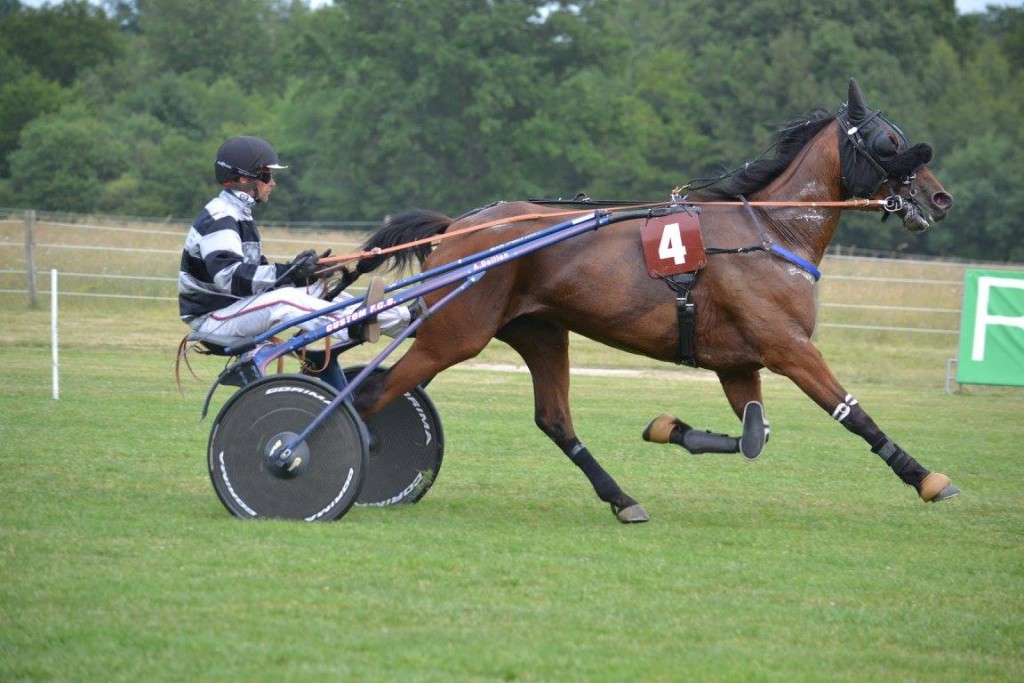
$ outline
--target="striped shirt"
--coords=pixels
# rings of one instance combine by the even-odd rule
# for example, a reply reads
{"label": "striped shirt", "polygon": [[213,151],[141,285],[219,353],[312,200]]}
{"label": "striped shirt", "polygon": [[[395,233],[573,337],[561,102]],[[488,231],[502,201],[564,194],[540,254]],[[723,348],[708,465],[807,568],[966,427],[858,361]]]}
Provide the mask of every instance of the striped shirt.
{"label": "striped shirt", "polygon": [[262,253],[259,233],[253,220],[251,210],[256,201],[247,194],[225,189],[200,211],[188,233],[182,255],[178,281],[179,309],[182,320],[187,322],[195,318],[223,308],[240,299],[271,289],[286,266],[271,264]]}

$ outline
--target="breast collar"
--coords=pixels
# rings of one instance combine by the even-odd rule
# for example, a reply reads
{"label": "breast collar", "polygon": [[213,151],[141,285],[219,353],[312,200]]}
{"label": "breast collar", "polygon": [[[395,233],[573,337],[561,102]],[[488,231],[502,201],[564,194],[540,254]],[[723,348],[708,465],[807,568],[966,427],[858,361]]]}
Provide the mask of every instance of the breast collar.
{"label": "breast collar", "polygon": [[757,228],[762,241],[761,249],[777,255],[808,273],[817,282],[821,276],[820,270],[812,263],[786,248],[773,242],[745,196],[740,195],[741,199]]}

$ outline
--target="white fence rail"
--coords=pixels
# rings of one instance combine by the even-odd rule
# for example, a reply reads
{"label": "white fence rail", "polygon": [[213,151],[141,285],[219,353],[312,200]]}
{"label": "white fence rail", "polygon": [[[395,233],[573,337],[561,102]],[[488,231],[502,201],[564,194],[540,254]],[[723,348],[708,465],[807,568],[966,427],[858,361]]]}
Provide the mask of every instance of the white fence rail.
{"label": "white fence rail", "polygon": [[[46,215],[34,211],[0,212],[0,301],[9,305],[23,296],[28,305],[38,308],[40,293],[51,294],[45,283],[52,268],[60,271],[60,296],[167,302],[175,301],[178,261],[189,221],[153,222],[127,218],[102,219],[61,215]],[[825,274],[818,286],[819,328],[843,328],[908,333],[958,335],[964,269],[975,266],[1000,267],[988,264],[833,255],[826,257],[822,269]],[[331,246],[337,253],[354,248],[366,233],[357,229],[369,227],[365,222],[261,227],[267,249],[281,253],[268,255],[283,262],[305,248]]]}
{"label": "white fence rail", "polygon": [[[45,283],[52,268],[60,271],[60,297],[72,297],[161,301],[176,301],[177,268],[189,221],[149,221],[133,218],[102,218],[65,214],[45,214],[34,211],[6,211],[0,208],[0,295],[25,295],[31,308],[39,308],[39,294],[50,295]],[[277,226],[271,224],[261,227],[268,258],[285,262],[304,249],[321,243],[339,252],[355,247],[372,223],[353,221],[326,223],[306,223]],[[0,301],[11,302],[12,296],[4,296]]]}

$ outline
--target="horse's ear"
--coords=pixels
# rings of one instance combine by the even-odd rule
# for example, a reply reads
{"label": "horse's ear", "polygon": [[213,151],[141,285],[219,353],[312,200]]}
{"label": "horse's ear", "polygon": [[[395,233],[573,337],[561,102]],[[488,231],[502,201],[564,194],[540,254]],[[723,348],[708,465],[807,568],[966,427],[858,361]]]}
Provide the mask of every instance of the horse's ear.
{"label": "horse's ear", "polygon": [[851,122],[858,122],[864,120],[868,115],[868,109],[865,103],[860,89],[855,79],[851,77],[849,81],[848,98],[848,115]]}

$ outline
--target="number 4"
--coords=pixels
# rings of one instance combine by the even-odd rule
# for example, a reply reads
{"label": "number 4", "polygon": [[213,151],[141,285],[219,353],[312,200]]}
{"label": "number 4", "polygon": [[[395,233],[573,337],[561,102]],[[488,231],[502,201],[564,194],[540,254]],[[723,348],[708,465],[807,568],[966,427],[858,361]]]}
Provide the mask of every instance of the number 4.
{"label": "number 4", "polygon": [[675,264],[679,265],[686,262],[687,249],[683,243],[679,223],[671,223],[664,226],[659,246],[658,256],[662,260],[673,260]]}

